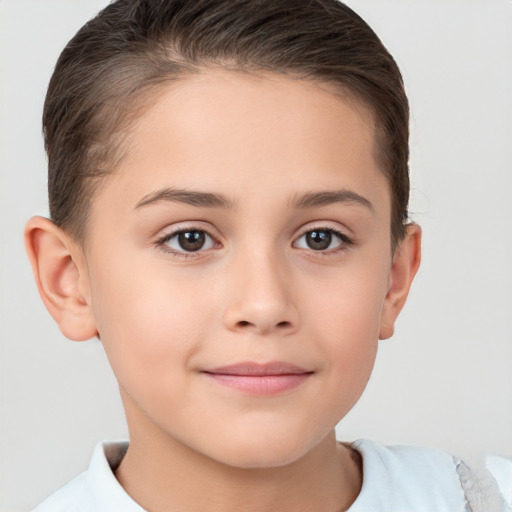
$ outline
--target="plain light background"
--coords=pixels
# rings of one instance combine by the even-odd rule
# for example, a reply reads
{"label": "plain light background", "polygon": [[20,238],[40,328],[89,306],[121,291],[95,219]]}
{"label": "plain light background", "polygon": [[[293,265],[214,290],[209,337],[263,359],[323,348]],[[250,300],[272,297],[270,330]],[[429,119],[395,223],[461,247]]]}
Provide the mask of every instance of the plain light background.
{"label": "plain light background", "polygon": [[[402,68],[412,108],[412,216],[424,229],[423,264],[393,339],[381,343],[375,370],[363,398],[337,428],[340,440],[368,437],[387,444],[416,444],[443,448],[477,465],[486,452],[512,456],[512,7],[509,0],[353,0],[348,2],[375,29]],[[33,214],[46,214],[46,163],[39,126],[45,89],[58,54],[75,31],[106,2],[99,0],[0,0],[0,337],[0,512],[27,511],[52,491],[86,468],[93,446],[102,439],[126,437],[127,433],[116,385],[99,341],[76,343],[65,340],[40,302],[21,240],[25,221]]]}

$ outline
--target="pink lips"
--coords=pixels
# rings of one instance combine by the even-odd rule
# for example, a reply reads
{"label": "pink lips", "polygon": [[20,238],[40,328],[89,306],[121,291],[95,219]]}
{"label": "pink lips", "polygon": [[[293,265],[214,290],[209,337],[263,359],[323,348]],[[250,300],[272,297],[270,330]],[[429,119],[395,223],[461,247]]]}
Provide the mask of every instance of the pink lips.
{"label": "pink lips", "polygon": [[310,377],[314,373],[291,364],[280,362],[275,362],[264,364],[260,364],[248,362],[216,368],[202,372],[203,374],[220,384],[249,394],[260,395],[273,395],[285,392],[297,387]]}

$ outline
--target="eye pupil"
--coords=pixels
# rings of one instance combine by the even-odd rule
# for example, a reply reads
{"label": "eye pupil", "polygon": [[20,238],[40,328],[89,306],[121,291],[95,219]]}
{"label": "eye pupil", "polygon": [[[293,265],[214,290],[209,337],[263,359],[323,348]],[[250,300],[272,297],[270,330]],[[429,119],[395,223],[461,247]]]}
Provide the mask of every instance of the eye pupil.
{"label": "eye pupil", "polygon": [[315,230],[306,234],[306,242],[309,247],[314,250],[322,250],[327,249],[330,245],[332,240],[332,236],[331,232],[324,230]]}
{"label": "eye pupil", "polygon": [[187,231],[178,234],[178,241],[181,248],[186,251],[191,251],[191,252],[200,250],[204,245],[206,240],[205,233],[201,231],[195,230]]}

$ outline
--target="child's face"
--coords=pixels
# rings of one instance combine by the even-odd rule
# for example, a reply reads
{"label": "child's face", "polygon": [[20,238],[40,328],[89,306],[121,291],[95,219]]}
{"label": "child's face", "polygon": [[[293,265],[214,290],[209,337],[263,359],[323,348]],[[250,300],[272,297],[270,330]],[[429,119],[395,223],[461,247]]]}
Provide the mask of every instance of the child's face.
{"label": "child's face", "polygon": [[[84,293],[120,387],[132,435],[159,437],[162,442],[180,443],[212,458],[235,466],[270,467],[293,461],[321,443],[360,397],[374,363],[379,334],[386,337],[395,315],[387,297],[392,277],[392,255],[390,243],[390,194],[387,180],[376,164],[371,120],[365,109],[311,83],[278,76],[255,78],[217,70],[170,85],[133,127],[127,156],[116,172],[101,185],[93,200],[88,237]],[[259,370],[279,376],[241,376]]]}

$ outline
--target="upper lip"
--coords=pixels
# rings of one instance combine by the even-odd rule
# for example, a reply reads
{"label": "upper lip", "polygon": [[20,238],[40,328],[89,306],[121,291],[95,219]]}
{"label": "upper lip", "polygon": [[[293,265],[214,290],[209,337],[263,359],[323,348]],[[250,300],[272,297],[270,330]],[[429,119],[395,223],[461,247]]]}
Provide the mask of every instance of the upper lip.
{"label": "upper lip", "polygon": [[247,362],[243,362],[230,365],[212,368],[213,369],[204,370],[205,373],[224,375],[247,376],[258,376],[281,375],[297,375],[309,373],[313,372],[289,363],[278,361],[276,362],[263,363]]}

